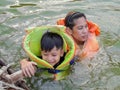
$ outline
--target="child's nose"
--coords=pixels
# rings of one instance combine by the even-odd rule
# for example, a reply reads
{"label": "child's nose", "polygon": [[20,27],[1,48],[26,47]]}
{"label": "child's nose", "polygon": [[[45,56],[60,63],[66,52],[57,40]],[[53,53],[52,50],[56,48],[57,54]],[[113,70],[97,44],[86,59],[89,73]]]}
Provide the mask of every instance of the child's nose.
{"label": "child's nose", "polygon": [[51,62],[54,61],[54,60],[50,55],[47,60],[49,61],[47,62]]}

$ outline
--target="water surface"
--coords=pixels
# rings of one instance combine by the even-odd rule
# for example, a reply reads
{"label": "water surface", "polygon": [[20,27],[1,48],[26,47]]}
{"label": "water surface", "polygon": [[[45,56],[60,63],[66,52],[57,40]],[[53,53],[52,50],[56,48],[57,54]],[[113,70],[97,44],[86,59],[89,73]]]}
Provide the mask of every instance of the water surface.
{"label": "water surface", "polygon": [[5,61],[7,64],[13,62],[17,64],[15,69],[19,69],[19,61],[23,58],[28,57],[25,53],[22,48],[22,41],[23,37],[25,34],[25,29],[29,27],[32,27],[44,25],[55,25],[57,19],[65,17],[66,13],[73,10],[78,11],[85,13],[88,19],[88,20],[92,21],[96,23],[100,26],[101,30],[101,34],[100,37],[99,36],[101,48],[98,54],[91,60],[87,59],[78,63],[77,62],[73,68],[74,68],[69,76],[64,80],[58,81],[54,81],[46,78],[34,77],[30,80],[29,80],[28,84],[31,88],[31,90],[120,90],[120,36],[120,0],[1,0],[0,5],[0,59]]}

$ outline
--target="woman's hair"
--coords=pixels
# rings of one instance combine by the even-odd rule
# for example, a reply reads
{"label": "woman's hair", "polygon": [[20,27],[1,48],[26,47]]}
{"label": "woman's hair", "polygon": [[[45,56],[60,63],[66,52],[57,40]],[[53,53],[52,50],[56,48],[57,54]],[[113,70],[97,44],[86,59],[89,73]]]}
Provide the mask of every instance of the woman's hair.
{"label": "woman's hair", "polygon": [[86,15],[85,17],[84,13],[78,12],[70,12],[66,15],[65,20],[65,26],[70,28],[71,30],[73,28],[74,24],[74,20],[79,18],[84,17],[86,20]]}
{"label": "woman's hair", "polygon": [[44,35],[43,35],[40,43],[41,45],[41,49],[43,52],[43,50],[47,51],[51,51],[55,46],[57,49],[62,49],[63,47],[63,40],[62,38],[59,34],[55,33],[46,31],[48,32],[44,33]]}

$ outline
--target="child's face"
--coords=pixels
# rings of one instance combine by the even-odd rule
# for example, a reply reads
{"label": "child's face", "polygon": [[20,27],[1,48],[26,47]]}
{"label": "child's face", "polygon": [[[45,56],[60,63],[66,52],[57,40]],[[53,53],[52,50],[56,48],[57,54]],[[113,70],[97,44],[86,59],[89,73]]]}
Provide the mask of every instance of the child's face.
{"label": "child's face", "polygon": [[44,49],[42,52],[41,50],[42,59],[44,60],[53,66],[60,61],[60,57],[62,57],[64,53],[64,52],[62,49],[58,49],[55,47],[50,51],[45,52]]}

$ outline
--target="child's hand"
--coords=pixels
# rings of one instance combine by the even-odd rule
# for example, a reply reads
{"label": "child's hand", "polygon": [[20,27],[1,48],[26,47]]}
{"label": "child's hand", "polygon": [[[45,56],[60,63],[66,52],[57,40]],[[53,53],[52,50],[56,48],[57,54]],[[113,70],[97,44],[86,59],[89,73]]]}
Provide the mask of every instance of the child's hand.
{"label": "child's hand", "polygon": [[36,67],[34,66],[38,65],[34,62],[26,60],[28,59],[24,59],[19,63],[21,64],[21,68],[24,76],[26,77],[30,77],[34,75],[36,71]]}

